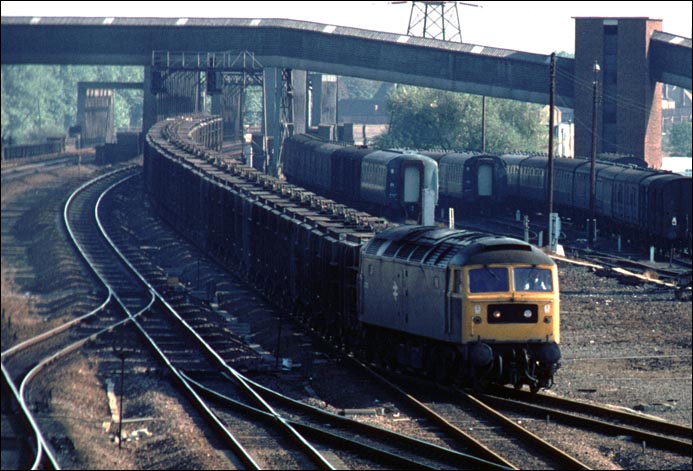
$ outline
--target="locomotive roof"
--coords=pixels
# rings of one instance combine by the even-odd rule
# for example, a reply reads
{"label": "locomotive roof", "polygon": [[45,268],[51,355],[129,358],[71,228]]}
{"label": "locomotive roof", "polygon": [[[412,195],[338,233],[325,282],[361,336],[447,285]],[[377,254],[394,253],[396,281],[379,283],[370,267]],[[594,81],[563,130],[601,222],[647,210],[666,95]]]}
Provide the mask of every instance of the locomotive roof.
{"label": "locomotive roof", "polygon": [[543,264],[554,264],[553,260],[537,248],[518,239],[465,230],[453,230],[431,226],[398,226],[378,233],[364,248],[364,254],[386,258],[393,258],[423,265],[445,268],[450,265],[506,263],[517,263],[534,265]]}

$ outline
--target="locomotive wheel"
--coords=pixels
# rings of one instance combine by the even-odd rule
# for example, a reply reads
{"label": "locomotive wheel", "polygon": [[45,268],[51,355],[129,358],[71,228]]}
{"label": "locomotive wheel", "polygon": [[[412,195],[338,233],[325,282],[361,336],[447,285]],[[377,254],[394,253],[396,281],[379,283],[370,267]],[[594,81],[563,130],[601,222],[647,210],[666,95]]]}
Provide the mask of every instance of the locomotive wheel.
{"label": "locomotive wheel", "polygon": [[476,377],[478,378],[473,378],[473,390],[476,392],[485,392],[489,389],[490,383],[490,381],[486,378],[480,378]]}

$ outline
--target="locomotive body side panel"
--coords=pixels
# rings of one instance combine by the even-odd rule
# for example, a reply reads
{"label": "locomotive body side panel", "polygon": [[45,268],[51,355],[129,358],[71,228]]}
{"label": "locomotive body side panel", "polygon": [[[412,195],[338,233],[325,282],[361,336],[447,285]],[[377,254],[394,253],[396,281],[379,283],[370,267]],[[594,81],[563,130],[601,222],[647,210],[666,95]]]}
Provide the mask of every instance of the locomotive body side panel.
{"label": "locomotive body side panel", "polygon": [[360,322],[448,342],[460,340],[459,321],[456,332],[445,332],[445,309],[446,271],[435,268],[425,268],[419,265],[409,264],[396,259],[367,256],[362,257],[361,304]]}

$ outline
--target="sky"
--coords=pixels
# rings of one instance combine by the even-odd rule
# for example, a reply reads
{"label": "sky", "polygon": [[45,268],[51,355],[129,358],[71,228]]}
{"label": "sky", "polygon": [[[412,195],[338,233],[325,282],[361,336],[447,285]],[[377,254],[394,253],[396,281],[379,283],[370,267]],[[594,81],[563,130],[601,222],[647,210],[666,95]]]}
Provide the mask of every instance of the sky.
{"label": "sky", "polygon": [[[460,1],[458,7],[463,42],[467,43],[544,54],[563,51],[574,53],[574,17],[646,17],[663,20],[663,31],[688,38],[692,37],[691,31],[692,1],[653,1],[488,1],[468,2],[481,7],[467,6]],[[136,2],[82,1],[78,2],[62,1],[37,2],[1,1],[2,16],[158,17],[249,18],[291,19],[402,34],[407,32],[412,2],[364,1],[237,1],[216,2],[196,1]]]}

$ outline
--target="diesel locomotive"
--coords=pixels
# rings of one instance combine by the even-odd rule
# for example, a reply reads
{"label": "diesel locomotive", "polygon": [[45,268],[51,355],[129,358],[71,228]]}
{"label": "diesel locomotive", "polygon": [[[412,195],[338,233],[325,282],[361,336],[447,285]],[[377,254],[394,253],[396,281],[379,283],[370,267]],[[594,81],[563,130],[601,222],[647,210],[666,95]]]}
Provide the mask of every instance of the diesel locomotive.
{"label": "diesel locomotive", "polygon": [[426,372],[440,380],[464,378],[476,383],[488,381],[520,387],[527,383],[533,391],[551,386],[554,374],[560,364],[560,309],[557,270],[552,259],[536,248],[520,240],[467,231],[445,229],[427,226],[401,226],[378,233],[362,248],[359,275],[359,318],[367,339],[364,344],[371,357]]}
{"label": "diesel locomotive", "polygon": [[480,385],[488,383],[527,385],[534,391],[550,387],[560,363],[559,334],[560,309],[557,271],[554,262],[539,250],[520,240],[430,226],[392,226],[382,229],[361,213],[349,213],[342,206],[230,160],[224,160],[213,148],[219,148],[221,120],[204,115],[158,122],[147,134],[144,156],[145,186],[157,211],[183,234],[230,271],[254,284],[281,309],[289,312],[338,345],[372,361],[427,374],[439,380]]}

